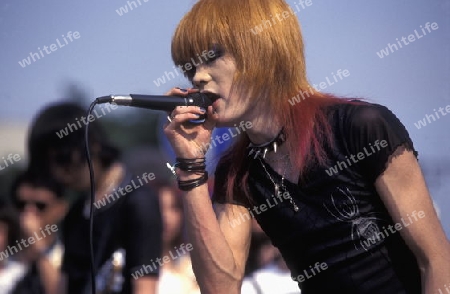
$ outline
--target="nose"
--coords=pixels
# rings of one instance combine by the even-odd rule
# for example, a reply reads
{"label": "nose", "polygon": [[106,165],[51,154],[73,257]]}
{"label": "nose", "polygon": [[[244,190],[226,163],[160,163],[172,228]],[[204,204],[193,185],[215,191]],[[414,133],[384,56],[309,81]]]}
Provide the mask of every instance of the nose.
{"label": "nose", "polygon": [[36,215],[39,214],[39,211],[35,205],[30,203],[27,203],[24,208],[23,211],[23,213],[31,213]]}
{"label": "nose", "polygon": [[192,80],[192,82],[195,88],[197,88],[202,89],[207,83],[211,81],[211,77],[208,72],[207,69],[207,67],[203,65],[200,65],[196,67],[196,69],[195,74]]}

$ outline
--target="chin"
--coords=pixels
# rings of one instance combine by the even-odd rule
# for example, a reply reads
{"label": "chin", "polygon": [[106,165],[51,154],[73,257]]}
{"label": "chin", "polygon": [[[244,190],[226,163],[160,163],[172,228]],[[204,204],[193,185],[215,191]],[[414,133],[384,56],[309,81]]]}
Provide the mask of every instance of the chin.
{"label": "chin", "polygon": [[218,118],[216,120],[215,118],[216,126],[217,127],[234,127],[235,123],[237,126],[243,119],[239,117],[226,117],[219,112],[218,114]]}

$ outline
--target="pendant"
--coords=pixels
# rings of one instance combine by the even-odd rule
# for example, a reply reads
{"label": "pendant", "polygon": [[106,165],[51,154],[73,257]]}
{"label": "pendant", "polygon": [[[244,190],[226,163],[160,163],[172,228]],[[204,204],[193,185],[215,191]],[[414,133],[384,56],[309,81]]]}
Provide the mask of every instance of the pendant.
{"label": "pendant", "polygon": [[274,184],[274,189],[275,187],[274,191],[275,195],[276,198],[279,194],[279,188],[278,184]]}
{"label": "pendant", "polygon": [[299,208],[298,207],[295,203],[292,198],[290,198],[290,202],[293,206],[294,211],[297,212],[298,212]]}

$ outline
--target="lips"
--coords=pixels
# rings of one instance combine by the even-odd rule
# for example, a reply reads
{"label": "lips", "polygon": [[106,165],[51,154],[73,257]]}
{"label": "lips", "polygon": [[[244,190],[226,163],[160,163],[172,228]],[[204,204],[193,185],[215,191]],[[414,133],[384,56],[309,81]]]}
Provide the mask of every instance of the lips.
{"label": "lips", "polygon": [[218,94],[206,91],[202,91],[202,93],[206,94],[213,104],[217,99],[221,98]]}

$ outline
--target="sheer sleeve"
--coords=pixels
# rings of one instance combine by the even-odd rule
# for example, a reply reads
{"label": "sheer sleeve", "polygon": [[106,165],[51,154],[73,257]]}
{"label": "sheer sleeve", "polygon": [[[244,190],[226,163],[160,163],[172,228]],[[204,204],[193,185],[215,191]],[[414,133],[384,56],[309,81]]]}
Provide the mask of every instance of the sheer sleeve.
{"label": "sheer sleeve", "polygon": [[390,157],[401,145],[407,150],[413,152],[417,158],[418,154],[414,148],[413,143],[405,127],[395,115],[386,107],[376,104],[364,104],[353,107],[345,118],[344,124],[348,136],[346,142],[347,148],[354,161],[358,160],[358,165],[363,176],[367,178],[369,181],[374,182],[378,176],[382,174],[386,168]]}

